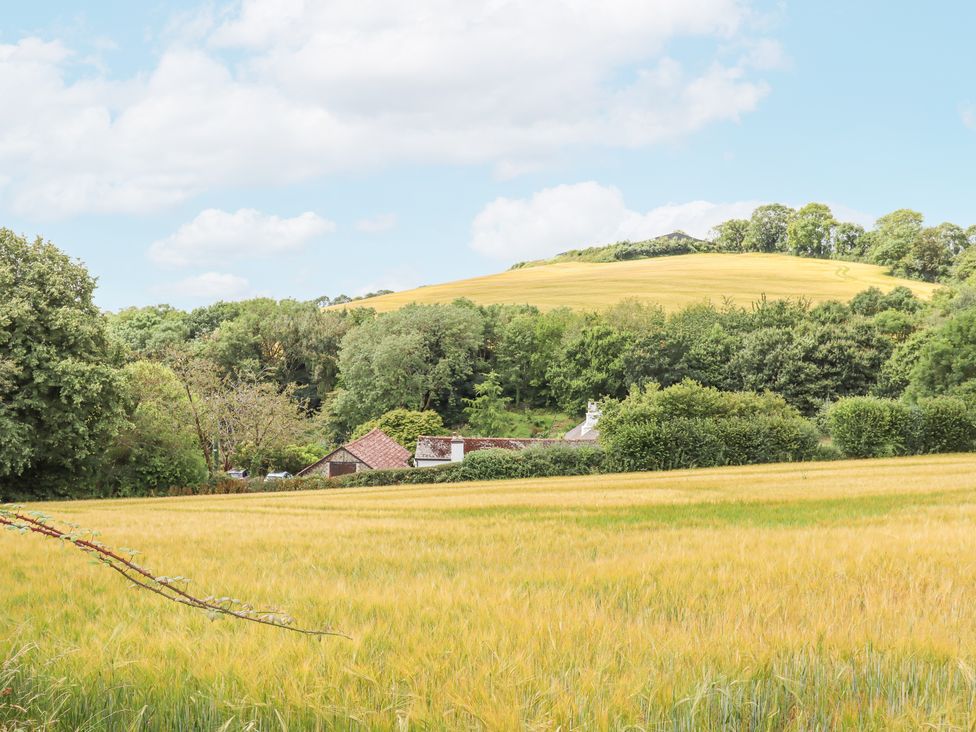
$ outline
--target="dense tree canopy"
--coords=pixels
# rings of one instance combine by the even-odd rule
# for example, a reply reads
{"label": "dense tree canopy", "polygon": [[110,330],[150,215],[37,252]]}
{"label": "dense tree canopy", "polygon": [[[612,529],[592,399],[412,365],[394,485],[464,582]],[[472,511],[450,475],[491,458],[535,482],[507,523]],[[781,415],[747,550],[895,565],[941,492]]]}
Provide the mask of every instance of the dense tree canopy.
{"label": "dense tree canopy", "polygon": [[743,247],[746,251],[769,252],[786,251],[788,247],[788,231],[790,223],[796,213],[793,209],[781,204],[768,204],[756,208],[751,217],[743,241]]}
{"label": "dense tree canopy", "polygon": [[110,360],[110,346],[104,319],[92,302],[94,283],[85,268],[42,239],[30,242],[8,230],[0,229],[0,383],[0,493],[5,497],[24,495],[41,496],[68,496],[92,479],[108,445],[124,423],[124,375]]}
{"label": "dense tree canopy", "polygon": [[395,312],[382,315],[349,332],[342,340],[339,362],[341,373],[341,390],[333,405],[333,411],[342,424],[353,426],[393,408],[408,408],[422,411],[437,407],[446,410],[457,408],[466,384],[474,373],[478,351],[483,344],[484,318],[478,309],[465,304],[448,305],[412,305]]}
{"label": "dense tree canopy", "polygon": [[790,251],[799,256],[816,257],[828,257],[833,253],[835,232],[837,222],[834,218],[829,207],[819,203],[810,203],[803,207],[790,219],[787,230],[787,245]]}

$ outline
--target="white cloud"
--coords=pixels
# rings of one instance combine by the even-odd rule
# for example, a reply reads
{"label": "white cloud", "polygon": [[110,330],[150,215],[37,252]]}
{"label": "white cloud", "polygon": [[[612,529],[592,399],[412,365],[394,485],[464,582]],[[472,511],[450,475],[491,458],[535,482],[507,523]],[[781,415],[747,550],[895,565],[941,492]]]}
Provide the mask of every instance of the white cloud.
{"label": "white cloud", "polygon": [[755,69],[766,70],[773,70],[789,68],[791,61],[780,43],[773,39],[763,38],[748,44],[748,49],[742,59],[742,64]]}
{"label": "white cloud", "polygon": [[397,218],[396,214],[390,213],[384,213],[371,218],[367,218],[357,221],[355,225],[356,229],[364,233],[372,234],[385,232],[394,229],[397,223]]}
{"label": "white cloud", "polygon": [[[751,13],[745,0],[524,0],[417,1],[408,4],[364,3],[359,0],[244,0],[238,8],[194,13],[175,23],[168,46],[150,71],[128,78],[83,67],[62,44],[30,38],[0,47],[0,99],[18,114],[0,115],[0,169],[12,179],[6,193],[15,210],[39,217],[91,212],[156,210],[222,185],[285,184],[327,174],[401,162],[489,164],[503,176],[535,167],[578,146],[642,147],[678,137],[719,121],[736,120],[756,106],[769,89],[756,70],[777,56],[771,44],[729,59],[728,48],[749,48]],[[668,42],[689,36],[700,40],[697,60],[680,62],[667,54]]]}
{"label": "white cloud", "polygon": [[200,300],[232,299],[243,297],[249,293],[250,285],[247,279],[233,274],[214,272],[209,272],[185,278],[179,281],[156,287],[155,291],[164,295]]}
{"label": "white cloud", "polygon": [[483,208],[472,224],[471,247],[484,255],[505,260],[541,258],[571,249],[629,240],[642,240],[680,230],[697,237],[704,237],[713,226],[727,219],[748,217],[759,202],[714,203],[705,201],[663,205],[644,212],[628,209],[620,190],[593,181],[544,189],[525,199],[499,198]]}
{"label": "white cloud", "polygon": [[220,263],[233,259],[272,257],[300,250],[311,239],[335,230],[335,224],[309,211],[293,218],[281,218],[251,209],[241,209],[232,213],[216,209],[206,209],[171,235],[152,244],[147,255],[158,265],[181,266]]}

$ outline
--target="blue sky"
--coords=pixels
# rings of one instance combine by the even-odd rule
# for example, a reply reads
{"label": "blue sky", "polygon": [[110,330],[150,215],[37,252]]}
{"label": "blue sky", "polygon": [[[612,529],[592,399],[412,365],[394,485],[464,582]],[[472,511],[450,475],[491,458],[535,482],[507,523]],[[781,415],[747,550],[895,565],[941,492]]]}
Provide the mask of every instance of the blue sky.
{"label": "blue sky", "polygon": [[218,299],[264,295],[301,298],[399,288],[496,271],[520,260],[616,239],[646,237],[681,228],[700,235],[722,218],[747,213],[757,202],[828,202],[839,216],[864,223],[898,207],[918,208],[930,222],[976,223],[976,49],[970,40],[976,9],[971,3],[751,2],[732,0],[516,0],[381,2],[275,0],[102,3],[38,2],[4,9],[0,28],[0,225],[49,239],[85,262],[99,279],[98,303],[109,309],[160,302],[190,307]]}

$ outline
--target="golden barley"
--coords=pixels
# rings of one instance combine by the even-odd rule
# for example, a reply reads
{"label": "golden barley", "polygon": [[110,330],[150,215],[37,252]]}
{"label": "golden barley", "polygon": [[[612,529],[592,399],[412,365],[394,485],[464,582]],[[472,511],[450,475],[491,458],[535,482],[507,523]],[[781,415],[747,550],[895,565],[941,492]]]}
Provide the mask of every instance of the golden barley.
{"label": "golden barley", "polygon": [[381,312],[395,310],[409,303],[447,303],[462,296],[480,304],[531,304],[545,310],[563,306],[577,309],[601,310],[626,298],[635,298],[659,304],[669,311],[709,300],[720,306],[725,298],[741,306],[747,306],[764,294],[771,299],[805,297],[815,304],[827,300],[847,301],[857,293],[872,286],[888,291],[899,285],[908,287],[917,295],[927,300],[938,285],[891,277],[882,266],[860,263],[802,258],[779,254],[716,254],[685,255],[610,263],[563,263],[520,269],[479,277],[423,287],[355,302],[351,306],[371,307]]}
{"label": "golden barley", "polygon": [[312,729],[886,729],[973,729],[976,716],[976,455],[953,455],[884,460],[761,466],[662,473],[287,494],[77,502],[43,506],[45,511],[102,530],[105,542],[140,547],[146,564],[161,573],[189,575],[200,589],[282,604],[304,623],[337,626],[355,639],[314,641],[273,630],[207,618],[132,590],[73,551],[30,537],[0,534],[0,659],[10,659],[0,673],[0,729],[26,719],[58,729]]}

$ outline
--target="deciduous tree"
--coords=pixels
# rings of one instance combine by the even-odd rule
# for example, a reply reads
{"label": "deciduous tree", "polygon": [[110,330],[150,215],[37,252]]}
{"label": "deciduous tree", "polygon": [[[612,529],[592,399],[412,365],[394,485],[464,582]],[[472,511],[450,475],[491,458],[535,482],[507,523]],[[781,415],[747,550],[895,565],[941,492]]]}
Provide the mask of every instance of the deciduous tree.
{"label": "deciduous tree", "polygon": [[95,284],[84,267],[41,238],[31,242],[6,229],[0,229],[0,496],[42,498],[83,494],[105,451],[124,422],[124,376],[110,361],[110,346],[103,317],[92,301]]}
{"label": "deciduous tree", "polygon": [[786,251],[788,247],[787,233],[789,224],[796,213],[794,209],[783,205],[774,203],[757,207],[753,212],[748,224],[743,241],[743,247],[745,251],[768,252]]}
{"label": "deciduous tree", "polygon": [[819,257],[829,257],[833,251],[834,237],[837,224],[828,206],[818,203],[810,203],[800,209],[788,224],[787,242],[789,250],[798,256]]}
{"label": "deciduous tree", "polygon": [[484,322],[476,308],[453,304],[449,305],[412,305],[395,312],[384,314],[351,330],[343,339],[340,353],[341,391],[331,408],[346,430],[394,408],[408,408],[421,411],[437,407],[448,409],[455,405],[474,370],[477,355],[483,341]]}

